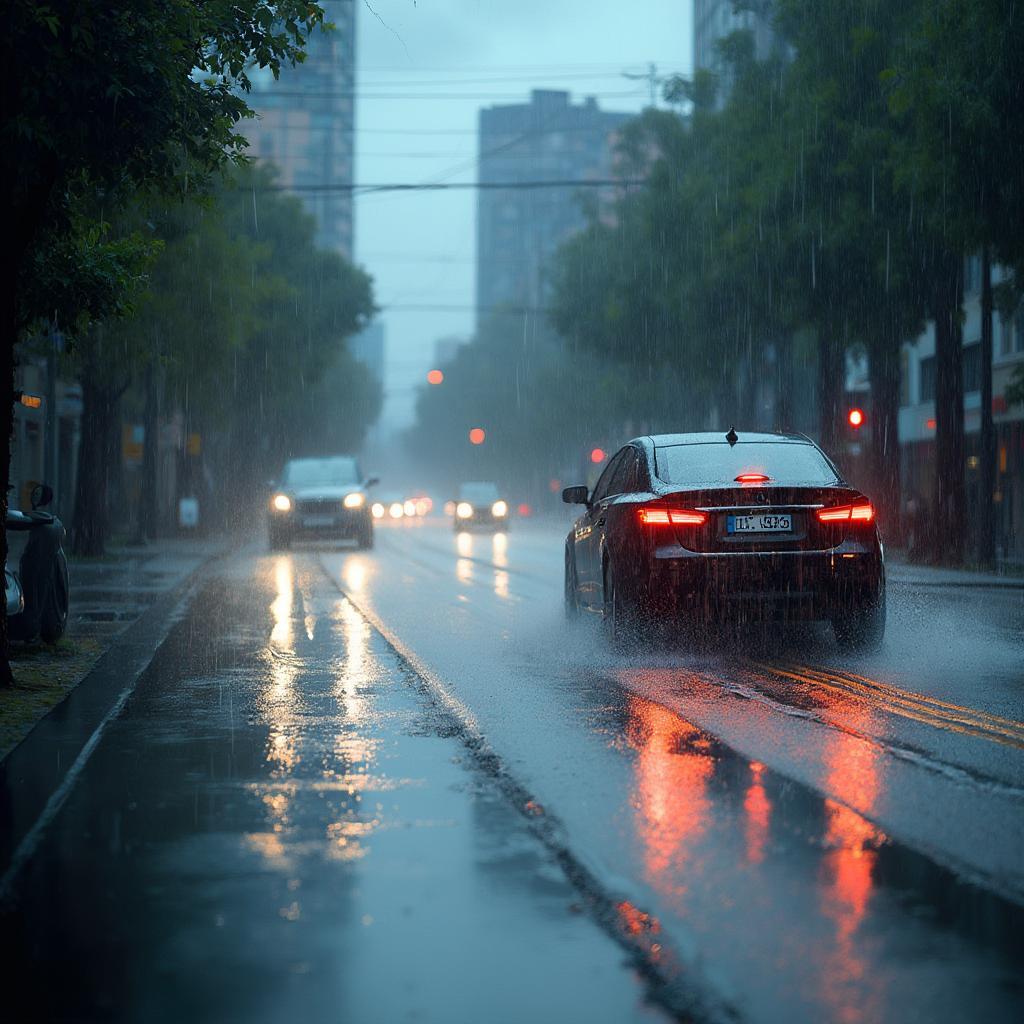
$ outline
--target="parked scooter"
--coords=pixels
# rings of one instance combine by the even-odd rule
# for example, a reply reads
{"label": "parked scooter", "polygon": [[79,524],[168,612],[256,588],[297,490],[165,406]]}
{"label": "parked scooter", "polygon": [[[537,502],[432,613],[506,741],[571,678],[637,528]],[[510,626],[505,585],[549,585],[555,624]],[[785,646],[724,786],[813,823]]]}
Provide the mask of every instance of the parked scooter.
{"label": "parked scooter", "polygon": [[40,483],[31,492],[32,511],[28,513],[8,509],[6,524],[7,531],[28,531],[29,536],[16,573],[5,564],[6,607],[9,639],[31,641],[37,638],[49,644],[56,644],[65,632],[68,618],[70,589],[67,561],[62,547],[65,531],[62,522],[51,513],[40,510],[54,499],[52,488]]}

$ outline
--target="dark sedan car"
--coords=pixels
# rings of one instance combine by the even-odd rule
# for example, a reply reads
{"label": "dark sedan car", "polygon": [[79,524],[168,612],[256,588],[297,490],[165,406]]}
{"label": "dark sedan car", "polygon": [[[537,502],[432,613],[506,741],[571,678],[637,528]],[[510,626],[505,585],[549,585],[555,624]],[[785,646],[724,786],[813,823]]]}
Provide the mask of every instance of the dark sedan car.
{"label": "dark sedan car", "polygon": [[270,547],[273,551],[289,547],[293,540],[301,538],[330,537],[355,540],[360,549],[370,549],[373,545],[373,519],[366,491],[379,481],[374,478],[364,480],[355,459],[350,456],[334,456],[322,458],[302,458],[288,461],[280,481],[275,485],[268,505],[268,527]]}
{"label": "dark sedan car", "polygon": [[650,620],[717,621],[750,618],[829,620],[841,646],[867,649],[881,643],[885,626],[885,582],[883,552],[871,502],[845,482],[831,460],[802,434],[737,433],[730,432],[647,436],[630,441],[611,458],[592,492],[585,487],[567,487],[562,500],[587,506],[567,537],[565,552],[565,604],[569,618],[586,609],[600,614],[614,644],[636,637]]}
{"label": "dark sedan car", "polygon": [[459,531],[480,528],[492,530],[504,530],[508,529],[509,511],[509,504],[502,496],[496,484],[489,482],[468,482],[460,485],[455,506],[454,530]]}

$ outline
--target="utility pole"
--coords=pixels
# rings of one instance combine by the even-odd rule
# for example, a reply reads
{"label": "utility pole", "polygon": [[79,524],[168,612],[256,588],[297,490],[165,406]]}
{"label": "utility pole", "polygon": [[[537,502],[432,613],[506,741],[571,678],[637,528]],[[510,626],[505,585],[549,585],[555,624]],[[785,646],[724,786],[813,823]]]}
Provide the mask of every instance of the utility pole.
{"label": "utility pole", "polygon": [[653,109],[657,109],[657,86],[663,79],[657,75],[657,64],[650,62],[646,73],[639,73],[623,72],[623,77],[634,81],[647,80],[649,88],[649,106]]}

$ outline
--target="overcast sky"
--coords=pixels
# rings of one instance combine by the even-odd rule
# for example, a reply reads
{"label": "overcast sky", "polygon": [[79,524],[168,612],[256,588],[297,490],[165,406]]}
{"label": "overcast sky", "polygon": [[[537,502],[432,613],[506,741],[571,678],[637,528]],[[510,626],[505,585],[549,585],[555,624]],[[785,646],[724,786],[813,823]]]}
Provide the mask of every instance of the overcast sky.
{"label": "overcast sky", "polygon": [[[649,62],[656,62],[659,73],[689,73],[692,60],[691,0],[357,0],[356,183],[475,181],[477,112],[482,106],[526,101],[532,88],[567,89],[575,102],[592,94],[606,110],[639,111],[648,101],[648,82],[628,80],[622,72],[645,73]],[[401,426],[411,418],[413,390],[429,368],[435,339],[448,335],[470,335],[474,321],[475,192],[463,191],[357,196],[355,207],[355,257],[373,276],[387,339],[385,429]]]}

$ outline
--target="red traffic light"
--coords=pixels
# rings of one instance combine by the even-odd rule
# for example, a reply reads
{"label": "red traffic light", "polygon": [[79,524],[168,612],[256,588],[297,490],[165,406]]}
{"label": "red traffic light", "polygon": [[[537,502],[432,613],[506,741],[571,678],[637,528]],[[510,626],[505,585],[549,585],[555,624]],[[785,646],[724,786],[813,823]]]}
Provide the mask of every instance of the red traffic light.
{"label": "red traffic light", "polygon": [[474,445],[482,445],[485,439],[485,432],[482,428],[476,427],[469,431],[469,440]]}
{"label": "red traffic light", "polygon": [[431,369],[427,374],[427,380],[430,385],[438,385],[442,383],[444,379],[444,375],[442,371],[438,369]]}
{"label": "red traffic light", "polygon": [[860,408],[851,408],[848,413],[847,418],[849,425],[854,429],[858,429],[865,423],[865,414]]}
{"label": "red traffic light", "polygon": [[595,464],[600,464],[606,457],[606,453],[601,447],[596,447],[591,451],[590,456],[591,462]]}

